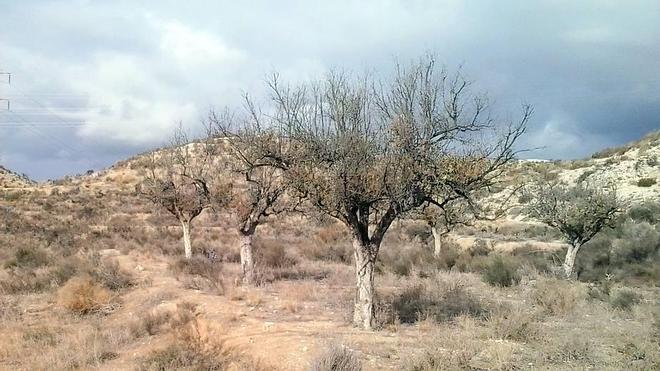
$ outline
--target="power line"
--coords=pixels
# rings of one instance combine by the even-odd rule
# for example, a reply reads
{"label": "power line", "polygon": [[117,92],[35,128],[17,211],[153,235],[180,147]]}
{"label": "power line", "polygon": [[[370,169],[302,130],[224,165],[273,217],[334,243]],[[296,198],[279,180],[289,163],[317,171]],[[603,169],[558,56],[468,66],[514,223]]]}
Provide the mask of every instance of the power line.
{"label": "power line", "polygon": [[[4,72],[0,71],[0,75],[8,76],[7,77],[7,84],[10,85],[11,85],[11,73],[9,72]],[[7,105],[7,110],[11,109],[10,108],[10,100],[7,96],[7,98],[4,98],[0,96],[0,101],[6,101]]]}

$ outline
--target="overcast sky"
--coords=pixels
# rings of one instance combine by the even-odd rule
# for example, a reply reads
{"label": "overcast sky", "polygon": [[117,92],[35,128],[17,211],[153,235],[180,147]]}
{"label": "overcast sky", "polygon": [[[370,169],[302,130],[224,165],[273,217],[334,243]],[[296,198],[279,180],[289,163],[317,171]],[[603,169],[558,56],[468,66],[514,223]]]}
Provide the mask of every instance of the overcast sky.
{"label": "overcast sky", "polygon": [[330,67],[359,71],[372,68],[387,72],[395,57],[405,62],[430,51],[451,69],[460,65],[478,89],[488,91],[502,117],[519,112],[521,102],[531,103],[536,109],[523,147],[545,147],[525,155],[534,158],[582,158],[601,148],[635,140],[660,126],[660,1],[581,0],[461,1],[184,1],[0,0],[0,71],[12,72],[11,85],[0,75],[0,98],[11,98],[10,111],[0,101],[0,164],[38,179],[54,178],[109,166],[116,161],[164,143],[178,120],[193,128],[210,108],[236,104],[242,92],[259,92],[265,75],[278,70],[289,82],[318,78]]}

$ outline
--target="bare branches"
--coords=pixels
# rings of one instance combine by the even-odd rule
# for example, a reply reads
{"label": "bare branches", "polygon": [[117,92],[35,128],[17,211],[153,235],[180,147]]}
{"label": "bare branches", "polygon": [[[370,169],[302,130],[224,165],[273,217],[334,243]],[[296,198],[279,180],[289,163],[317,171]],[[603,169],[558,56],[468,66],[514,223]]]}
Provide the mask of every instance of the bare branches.
{"label": "bare branches", "polygon": [[474,135],[498,128],[488,112],[488,99],[484,96],[470,93],[471,84],[459,73],[450,76],[444,69],[438,71],[431,56],[409,67],[396,66],[397,73],[392,80],[377,80],[369,75],[356,78],[345,73],[331,71],[323,81],[296,88],[284,87],[276,77],[269,85],[277,123],[292,144],[302,153],[287,172],[291,187],[309,196],[312,204],[322,211],[343,221],[366,243],[379,242],[392,221],[402,214],[435,200],[462,200],[471,206],[473,193],[489,189],[515,154],[514,144],[524,132],[532,108],[526,107],[520,122],[509,127],[499,139],[478,147]]}
{"label": "bare branches", "polygon": [[[189,142],[189,137],[179,124],[171,140],[169,147],[148,154],[147,165],[148,173],[140,187],[140,193],[157,205],[165,209],[181,221],[189,222],[200,214],[203,210],[212,206],[215,199],[212,188],[210,171],[215,152],[215,148],[211,142]],[[218,195],[224,192],[218,189]]]}
{"label": "bare branches", "polygon": [[227,153],[235,160],[231,162],[233,172],[240,175],[245,185],[242,193],[235,195],[232,205],[238,219],[241,233],[251,235],[264,217],[285,212],[297,211],[301,204],[299,195],[286,196],[287,185],[283,174],[290,166],[292,154],[295,150],[278,129],[276,120],[263,114],[249,97],[244,95],[244,111],[239,116],[226,110],[221,114],[210,113],[208,123],[213,129],[211,135],[229,145]]}

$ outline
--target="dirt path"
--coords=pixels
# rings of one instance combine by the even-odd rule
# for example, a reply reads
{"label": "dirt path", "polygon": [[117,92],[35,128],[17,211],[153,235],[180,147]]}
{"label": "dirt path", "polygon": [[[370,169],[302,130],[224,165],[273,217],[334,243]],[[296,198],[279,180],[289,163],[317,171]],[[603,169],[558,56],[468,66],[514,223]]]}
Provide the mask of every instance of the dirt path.
{"label": "dirt path", "polygon": [[[423,340],[424,332],[416,328],[402,329],[395,333],[384,331],[369,332],[356,329],[346,323],[341,314],[333,311],[322,312],[317,306],[309,311],[305,309],[292,313],[282,309],[281,287],[287,287],[288,282],[280,283],[277,287],[246,289],[233,287],[229,290],[239,291],[239,295],[229,293],[223,296],[210,295],[194,290],[185,289],[169,272],[167,262],[154,258],[131,254],[114,256],[122,267],[135,272],[139,279],[150,283],[127,293],[123,296],[122,316],[117,317],[117,321],[125,320],[144,310],[144,302],[150,302],[154,305],[172,305],[185,301],[196,304],[201,336],[210,343],[233,347],[260,360],[264,364],[275,369],[288,370],[307,370],[315,356],[332,343],[343,344],[356,352],[362,360],[365,370],[401,369],[401,349],[415,349],[418,342]],[[107,363],[103,369],[118,369],[131,364],[130,360],[142,356],[160,344],[150,344],[148,340],[132,351],[131,358]],[[335,290],[323,282],[318,282],[319,290]],[[249,299],[256,295],[259,299]]]}

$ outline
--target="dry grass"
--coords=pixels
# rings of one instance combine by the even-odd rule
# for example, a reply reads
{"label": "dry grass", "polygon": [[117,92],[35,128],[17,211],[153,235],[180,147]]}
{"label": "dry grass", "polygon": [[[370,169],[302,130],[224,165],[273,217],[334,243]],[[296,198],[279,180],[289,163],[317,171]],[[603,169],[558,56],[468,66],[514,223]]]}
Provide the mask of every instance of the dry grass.
{"label": "dry grass", "polygon": [[583,302],[586,297],[586,290],[582,284],[553,278],[542,279],[537,283],[535,288],[531,293],[531,299],[534,304],[537,305],[548,314],[552,315],[563,316],[571,314],[579,304]]}
{"label": "dry grass", "polygon": [[222,264],[211,261],[205,257],[197,255],[189,259],[182,257],[177,258],[170,266],[171,269],[186,288],[204,291],[218,295],[224,294],[225,290],[222,272]]}
{"label": "dry grass", "polygon": [[331,344],[328,348],[323,350],[312,362],[310,369],[310,371],[362,371],[362,366],[361,362],[354,352],[343,346],[335,344]]}
{"label": "dry grass", "polygon": [[247,356],[237,348],[228,346],[224,343],[211,343],[203,336],[198,324],[193,317],[178,323],[175,333],[175,340],[166,347],[152,352],[143,359],[137,369],[147,371],[153,370],[157,371],[164,370],[234,370],[257,371],[270,369],[264,366],[258,361]]}
{"label": "dry grass", "polygon": [[102,313],[108,313],[116,308],[116,303],[112,294],[106,289],[96,282],[89,276],[82,276],[70,279],[63,287],[58,290],[57,297],[57,301],[59,305],[77,314]]}

